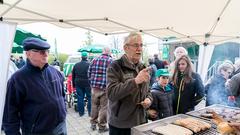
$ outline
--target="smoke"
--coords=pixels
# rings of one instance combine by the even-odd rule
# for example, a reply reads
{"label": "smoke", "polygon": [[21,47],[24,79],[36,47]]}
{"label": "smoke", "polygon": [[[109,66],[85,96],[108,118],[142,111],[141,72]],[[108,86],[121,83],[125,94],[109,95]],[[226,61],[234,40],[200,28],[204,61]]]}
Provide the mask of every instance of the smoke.
{"label": "smoke", "polygon": [[227,88],[226,90],[225,84],[226,80],[222,77],[220,76],[216,76],[205,86],[205,90],[207,95],[207,105],[218,104],[232,106],[232,105],[233,104],[228,101],[228,97],[230,94],[229,95]]}

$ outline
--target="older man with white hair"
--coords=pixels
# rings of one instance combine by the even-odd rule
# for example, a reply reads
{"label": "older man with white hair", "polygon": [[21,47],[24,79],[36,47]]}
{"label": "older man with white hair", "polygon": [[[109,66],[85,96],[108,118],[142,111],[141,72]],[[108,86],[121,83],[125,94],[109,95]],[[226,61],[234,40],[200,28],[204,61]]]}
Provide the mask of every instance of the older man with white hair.
{"label": "older man with white hair", "polygon": [[142,54],[143,49],[142,38],[139,33],[130,33],[125,39],[123,49],[124,47],[125,54],[119,59],[113,62],[108,69],[107,74],[107,94],[109,103],[108,110],[108,114],[109,130],[110,128],[109,135],[131,135],[131,128],[133,127],[147,122],[146,115],[146,109],[150,106],[152,102],[152,98],[151,94],[149,90],[149,82],[150,80],[149,69],[144,66],[140,61]]}

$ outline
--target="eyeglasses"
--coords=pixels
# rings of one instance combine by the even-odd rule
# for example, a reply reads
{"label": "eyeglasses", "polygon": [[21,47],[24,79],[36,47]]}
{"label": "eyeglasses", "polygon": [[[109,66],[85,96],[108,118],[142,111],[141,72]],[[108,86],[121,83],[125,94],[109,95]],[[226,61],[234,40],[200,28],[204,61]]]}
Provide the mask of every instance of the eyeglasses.
{"label": "eyeglasses", "polygon": [[141,44],[135,43],[133,44],[128,44],[126,45],[131,46],[136,48],[140,48],[141,47],[142,49],[143,45],[141,42]]}
{"label": "eyeglasses", "polygon": [[41,50],[31,49],[31,51],[38,53],[42,55],[46,54],[47,53],[48,55],[49,51],[50,50]]}

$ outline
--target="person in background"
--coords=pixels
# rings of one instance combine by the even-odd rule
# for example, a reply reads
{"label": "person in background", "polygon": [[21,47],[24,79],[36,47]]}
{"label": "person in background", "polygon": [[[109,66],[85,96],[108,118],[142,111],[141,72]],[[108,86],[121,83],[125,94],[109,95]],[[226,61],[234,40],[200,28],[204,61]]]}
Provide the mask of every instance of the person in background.
{"label": "person in background", "polygon": [[143,49],[142,38],[139,33],[131,33],[125,38],[123,47],[125,54],[119,59],[113,62],[109,67],[107,71],[107,86],[108,108],[108,112],[109,134],[112,135],[131,135],[131,128],[133,127],[147,122],[147,116],[146,109],[151,105],[152,101],[152,97],[149,88],[149,83],[150,77],[149,72],[149,68],[146,68],[140,61],[142,54]]}
{"label": "person in background", "polygon": [[176,114],[185,113],[194,110],[194,107],[203,99],[204,95],[204,88],[203,83],[200,77],[200,75],[194,72],[191,66],[191,62],[189,57],[185,55],[182,55],[181,57],[176,60],[175,65],[174,74],[173,72],[172,80],[174,87],[174,98],[173,105],[174,113]]}
{"label": "person in background", "polygon": [[165,68],[164,62],[158,58],[158,54],[154,54],[154,61],[153,59],[155,66],[156,64],[157,69],[161,69]]}
{"label": "person in background", "polygon": [[55,66],[59,66],[60,68],[60,63],[56,57],[55,56],[54,60],[51,65]]}
{"label": "person in background", "polygon": [[213,76],[210,78],[205,86],[206,100],[206,106],[213,105],[213,104],[217,104],[228,105],[228,96],[229,94],[225,86],[226,81],[228,80],[234,69],[234,67],[230,64],[227,62],[225,62],[220,65],[219,65],[217,70],[217,74]]}
{"label": "person in background", "polygon": [[150,86],[149,84],[150,88],[153,84],[154,83],[156,82],[156,76],[155,76],[157,69],[156,65],[154,63],[153,59],[149,58],[148,60],[149,64],[150,69],[151,68],[150,72],[151,70],[150,75]]}
{"label": "person in background", "polygon": [[230,78],[239,73],[240,73],[240,59],[237,59],[234,64],[233,67],[234,65],[234,71],[231,76]]}
{"label": "person in background", "polygon": [[8,75],[8,79],[10,79],[10,78],[18,69],[14,62],[11,60],[10,59],[9,64]]}
{"label": "person in background", "polygon": [[107,70],[108,66],[112,63],[113,60],[111,56],[111,52],[110,48],[104,46],[102,54],[100,56],[93,59],[89,67],[88,73],[88,77],[91,82],[92,94],[92,100],[91,119],[90,121],[92,130],[96,130],[96,125],[98,124],[99,129],[98,132],[100,133],[108,131],[107,125],[107,106],[106,87],[106,82],[107,84],[106,78]]}
{"label": "person in background", "polygon": [[175,61],[183,55],[188,55],[188,54],[187,50],[183,47],[179,46],[181,47],[177,47],[174,51],[175,60],[174,61],[170,63],[169,68],[170,73],[174,74],[172,73],[174,73],[175,65]]}
{"label": "person in background", "polygon": [[12,54],[10,57],[10,60],[16,64],[16,59]]}
{"label": "person in background", "polygon": [[46,42],[37,38],[28,38],[23,41],[23,48],[26,53],[27,60],[26,65],[14,73],[9,80],[7,86],[7,92],[4,110],[3,121],[3,128],[6,135],[20,135],[21,133],[24,135],[47,135],[65,135],[67,134],[65,121],[66,117],[66,112],[64,86],[64,78],[61,73],[54,68],[48,64],[48,58],[50,45]]}
{"label": "person in background", "polygon": [[228,79],[226,86],[229,91],[230,95],[229,94],[228,100],[234,102],[237,107],[240,107],[240,73],[239,73],[235,75],[229,80]]}
{"label": "person in background", "polygon": [[23,67],[25,64],[26,63],[22,56],[20,56],[17,62],[17,64],[16,64],[19,69]]}
{"label": "person in background", "polygon": [[155,83],[153,85],[151,89],[151,93],[153,97],[153,102],[148,111],[151,120],[155,120],[165,118],[173,115],[173,100],[174,92],[173,87],[169,82],[169,77],[170,75],[167,69],[158,69],[156,73],[156,76],[158,81]]}
{"label": "person in background", "polygon": [[82,52],[81,54],[82,58],[81,62],[76,63],[73,68],[72,73],[72,83],[74,88],[76,88],[77,96],[77,106],[79,114],[80,117],[84,115],[85,112],[84,107],[84,102],[85,94],[88,102],[87,103],[88,114],[90,117],[91,111],[91,90],[90,83],[88,79],[88,71],[90,63],[89,63],[87,59],[88,56],[87,52]]}

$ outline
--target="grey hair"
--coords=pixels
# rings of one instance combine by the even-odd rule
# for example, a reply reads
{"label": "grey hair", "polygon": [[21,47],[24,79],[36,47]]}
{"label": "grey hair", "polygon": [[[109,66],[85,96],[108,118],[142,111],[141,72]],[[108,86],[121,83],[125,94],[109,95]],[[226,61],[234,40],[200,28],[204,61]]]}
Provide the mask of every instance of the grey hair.
{"label": "grey hair", "polygon": [[218,66],[218,70],[217,70],[219,74],[221,71],[222,70],[226,71],[227,69],[231,69],[233,72],[234,68],[233,64],[227,61],[225,61],[220,65]]}
{"label": "grey hair", "polygon": [[104,47],[103,50],[103,54],[111,54],[111,49],[108,47]]}
{"label": "grey hair", "polygon": [[132,32],[126,37],[125,37],[124,41],[124,45],[128,44],[129,43],[131,39],[136,37],[141,36],[141,34],[137,32]]}
{"label": "grey hair", "polygon": [[184,51],[184,55],[188,55],[188,54],[187,50],[183,47],[179,46],[181,47],[177,47],[174,51],[174,55],[176,56],[178,50],[183,50]]}

